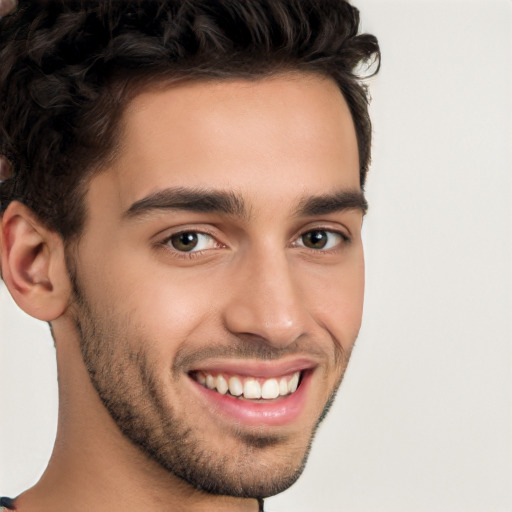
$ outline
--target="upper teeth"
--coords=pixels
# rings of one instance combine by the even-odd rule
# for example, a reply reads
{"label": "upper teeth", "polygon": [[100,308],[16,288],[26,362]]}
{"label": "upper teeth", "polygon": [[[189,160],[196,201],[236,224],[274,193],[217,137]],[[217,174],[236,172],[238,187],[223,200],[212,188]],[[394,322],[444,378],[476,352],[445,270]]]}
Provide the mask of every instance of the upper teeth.
{"label": "upper teeth", "polygon": [[232,395],[238,397],[242,396],[247,399],[272,399],[294,393],[297,389],[300,377],[300,372],[296,372],[292,375],[279,378],[259,379],[250,377],[246,378],[232,376],[228,378],[220,374],[215,376],[209,373],[197,372],[193,375],[197,381],[209,389],[214,390],[224,395],[228,392]]}

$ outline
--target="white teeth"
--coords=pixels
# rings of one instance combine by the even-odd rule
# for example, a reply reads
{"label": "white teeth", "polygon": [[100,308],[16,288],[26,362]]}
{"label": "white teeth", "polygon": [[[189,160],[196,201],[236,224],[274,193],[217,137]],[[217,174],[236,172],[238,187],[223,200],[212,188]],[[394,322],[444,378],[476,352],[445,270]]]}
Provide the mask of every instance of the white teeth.
{"label": "white teeth", "polygon": [[226,380],[222,375],[218,375],[217,377],[216,388],[219,393],[223,395],[227,394],[228,388],[228,384]]}
{"label": "white teeth", "polygon": [[243,387],[241,382],[239,378],[235,377],[231,377],[229,380],[229,391],[231,395],[235,396],[239,396],[243,394]]}
{"label": "white teeth", "polygon": [[290,393],[294,393],[297,389],[299,381],[299,373],[295,373],[292,378],[289,382],[288,385],[288,389]]}
{"label": "white teeth", "polygon": [[280,379],[279,384],[279,394],[283,396],[288,394],[289,392],[288,387],[288,383],[286,379],[284,377]]}
{"label": "white teeth", "polygon": [[276,379],[270,379],[265,381],[261,389],[261,397],[265,399],[273,399],[279,397],[279,385]]}
{"label": "white teeth", "polygon": [[210,389],[215,389],[215,380],[213,376],[209,374],[206,377],[206,386]]}
{"label": "white teeth", "polygon": [[214,376],[208,373],[199,371],[195,375],[197,382],[211,390],[215,390],[222,395],[229,394],[235,397],[242,397],[246,399],[265,399],[269,400],[292,394],[297,390],[301,373],[300,371],[295,373],[290,377],[272,378],[266,380],[253,378],[245,378],[236,376],[232,376],[228,378],[220,374]]}
{"label": "white teeth", "polygon": [[244,388],[243,392],[244,398],[251,399],[257,399],[261,398],[261,387],[258,381],[250,379],[244,382]]}

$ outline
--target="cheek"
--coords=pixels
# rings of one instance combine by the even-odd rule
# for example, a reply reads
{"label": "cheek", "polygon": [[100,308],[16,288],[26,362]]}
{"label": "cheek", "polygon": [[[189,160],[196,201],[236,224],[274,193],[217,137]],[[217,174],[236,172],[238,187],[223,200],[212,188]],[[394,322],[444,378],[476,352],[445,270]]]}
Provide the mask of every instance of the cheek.
{"label": "cheek", "polygon": [[315,280],[315,291],[308,294],[309,309],[318,324],[323,326],[347,351],[351,349],[359,332],[362,317],[364,296],[364,259],[362,254],[348,265],[343,265],[335,271],[327,273],[321,277],[317,276]]}
{"label": "cheek", "polygon": [[84,289],[90,303],[94,305],[96,311],[120,320],[125,330],[125,343],[144,343],[151,346],[151,354],[161,356],[172,355],[183,341],[199,326],[203,325],[212,314],[215,292],[215,288],[207,277],[195,275],[193,270],[173,269],[169,266],[155,264],[150,266],[147,259],[122,257],[110,258],[105,252],[101,261],[80,270],[80,282]]}
{"label": "cheek", "polygon": [[147,337],[156,341],[163,340],[164,344],[171,348],[183,341],[195,330],[206,323],[212,313],[214,294],[208,282],[203,279],[197,279],[192,275],[183,276],[178,273],[170,272],[164,275],[147,275],[138,280],[138,284],[127,291],[123,309],[129,311],[133,321],[137,323],[147,334]]}

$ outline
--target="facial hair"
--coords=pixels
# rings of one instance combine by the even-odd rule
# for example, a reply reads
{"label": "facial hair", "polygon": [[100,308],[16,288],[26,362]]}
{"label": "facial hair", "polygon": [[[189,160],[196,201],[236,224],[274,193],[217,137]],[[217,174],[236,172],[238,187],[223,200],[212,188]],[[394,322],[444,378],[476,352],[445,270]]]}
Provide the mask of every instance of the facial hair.
{"label": "facial hair", "polygon": [[[256,429],[250,431],[237,429],[225,434],[235,436],[241,448],[235,452],[215,448],[212,440],[200,435],[195,425],[182,416],[165,395],[165,381],[158,378],[146,349],[152,344],[143,333],[117,311],[95,312],[74,278],[74,296],[75,322],[80,338],[80,349],[91,381],[103,404],[123,435],[139,448],[148,458],[197,489],[211,494],[238,497],[262,498],[281,493],[296,481],[304,469],[314,435],[335,397],[350,356],[336,344],[334,357],[339,377],[318,419],[311,428],[306,441],[289,439],[278,435],[264,434]],[[262,359],[276,359],[286,354],[265,343],[256,343],[252,340],[236,349],[208,347],[201,356],[232,354],[236,352],[237,357],[258,357]],[[185,353],[176,357],[171,374],[176,379],[181,374],[179,369],[199,354]],[[266,462],[265,453],[281,449],[282,455],[278,461]]]}

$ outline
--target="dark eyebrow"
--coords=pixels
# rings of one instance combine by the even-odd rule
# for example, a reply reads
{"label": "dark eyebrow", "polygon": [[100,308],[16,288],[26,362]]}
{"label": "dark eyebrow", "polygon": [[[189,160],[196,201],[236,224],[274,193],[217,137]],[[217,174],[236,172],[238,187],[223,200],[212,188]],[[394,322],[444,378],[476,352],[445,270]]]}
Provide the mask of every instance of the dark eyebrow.
{"label": "dark eyebrow", "polygon": [[246,219],[249,215],[242,197],[232,192],[218,191],[212,191],[201,189],[179,188],[168,188],[149,195],[133,203],[124,214],[124,217],[129,218],[138,217],[156,210],[184,210],[198,212],[218,212]]}
{"label": "dark eyebrow", "polygon": [[360,210],[364,215],[368,209],[368,204],[363,192],[359,190],[344,190],[329,194],[304,198],[300,201],[295,213],[296,216],[313,216],[329,214],[345,210]]}

